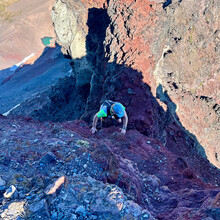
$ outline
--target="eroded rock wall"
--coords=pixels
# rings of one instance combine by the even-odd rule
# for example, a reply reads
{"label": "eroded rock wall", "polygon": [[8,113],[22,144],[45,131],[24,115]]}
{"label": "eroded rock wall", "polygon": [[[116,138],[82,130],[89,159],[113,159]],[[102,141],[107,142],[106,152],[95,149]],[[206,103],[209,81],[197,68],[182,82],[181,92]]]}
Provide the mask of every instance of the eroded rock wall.
{"label": "eroded rock wall", "polygon": [[[196,136],[192,139],[197,139],[204,148],[209,159],[212,163],[219,167],[219,96],[219,5],[218,1],[208,0],[197,1],[193,0],[173,1],[136,1],[132,0],[122,1],[111,0],[106,2],[102,1],[61,1],[57,0],[52,15],[57,35],[65,51],[74,58],[74,70],[82,80],[86,77],[86,81],[90,86],[90,91],[85,108],[87,112],[95,108],[105,98],[112,98],[124,102],[135,125],[140,124],[139,128],[147,131],[147,135],[155,135],[156,131],[152,132],[151,127],[160,126],[167,126],[157,120],[167,120],[169,125],[172,121]],[[91,28],[87,23],[89,11],[96,9],[106,10],[110,20],[105,33],[104,44],[104,54],[97,53],[97,47],[101,47],[97,42],[101,40],[90,33]],[[136,72],[143,76],[143,82],[148,85],[152,94],[151,99],[141,96],[135,82],[126,84]],[[149,108],[149,101],[154,102],[153,97],[157,97],[157,101],[164,110],[158,110],[155,106]],[[169,135],[165,129],[161,128],[159,134],[165,142]],[[60,33],[68,37],[68,41],[61,40]],[[63,21],[65,25],[56,26]],[[99,26],[92,26],[98,31]],[[80,34],[80,42],[76,36]],[[83,71],[90,68],[91,72]],[[88,40],[88,35],[93,40]],[[144,91],[142,85],[140,90]],[[69,18],[73,18],[69,23]]]}
{"label": "eroded rock wall", "polygon": [[220,135],[219,128],[220,124],[219,119],[220,88],[219,73],[220,50],[219,43],[219,17],[220,5],[218,1],[194,1],[187,0],[183,1],[174,1],[170,6],[165,9],[163,13],[159,18],[157,32],[160,33],[155,35],[153,44],[151,44],[151,50],[156,62],[156,66],[153,72],[158,85],[160,83],[173,101],[177,106],[176,112],[183,126],[197,137],[198,141],[205,147],[208,157],[215,165],[219,167],[219,158],[220,152],[219,139]]}

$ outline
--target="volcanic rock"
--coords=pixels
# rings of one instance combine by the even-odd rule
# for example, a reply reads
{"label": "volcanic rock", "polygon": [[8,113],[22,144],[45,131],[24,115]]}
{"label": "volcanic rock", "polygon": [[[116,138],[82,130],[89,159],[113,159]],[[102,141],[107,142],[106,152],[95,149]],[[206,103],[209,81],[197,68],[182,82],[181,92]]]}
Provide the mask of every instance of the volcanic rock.
{"label": "volcanic rock", "polygon": [[[155,121],[159,122],[161,117],[156,119],[156,115],[151,115],[152,111],[138,107],[136,95],[138,90],[136,83],[127,87],[125,77],[131,81],[134,70],[138,72],[143,77],[142,81],[151,87],[152,96],[157,97],[158,104],[166,111],[167,117],[196,136],[194,139],[203,146],[210,161],[215,165],[219,167],[219,124],[219,115],[218,110],[220,93],[219,95],[218,65],[219,61],[218,14],[219,4],[210,0],[204,0],[198,3],[192,0],[180,1],[147,1],[139,2],[131,0],[125,2],[112,0],[108,1],[108,5],[103,1],[97,1],[93,3],[89,1],[73,2],[66,0],[62,2],[58,0],[55,5],[52,17],[57,35],[60,43],[67,54],[71,55],[74,60],[74,72],[81,78],[87,78],[86,82],[90,85],[90,92],[85,108],[88,111],[98,107],[105,98],[110,98],[121,101],[127,106],[131,117],[137,126],[138,121],[143,124],[144,130],[148,130]],[[103,36],[96,31],[100,20],[106,23],[106,30]],[[103,54],[97,49],[99,45],[96,39],[104,42]],[[134,110],[138,116],[144,114],[146,124],[140,118],[133,116]],[[141,104],[149,105],[148,100],[142,100]],[[102,18],[95,19],[102,10]],[[60,25],[63,21],[66,25],[66,29]],[[104,18],[105,9],[109,18]],[[76,44],[80,35],[80,45]],[[135,101],[135,105],[130,101],[130,97]],[[87,69],[93,69],[92,75]],[[155,136],[151,132],[146,134]],[[67,21],[73,17],[72,22]],[[125,70],[124,65],[129,68]]]}
{"label": "volcanic rock", "polygon": [[[57,218],[120,219],[217,219],[219,215],[220,172],[210,161],[218,167],[219,108],[217,75],[218,51],[217,3],[210,0],[203,0],[199,3],[192,0],[180,1],[136,1],[132,0],[124,1],[86,1],[56,0],[52,14],[54,25],[64,56],[59,51],[59,47],[46,49],[36,64],[24,66],[8,77],[6,71],[1,76],[0,96],[1,102],[0,107],[5,116],[0,115],[0,173],[10,185],[14,184],[19,191],[19,201],[26,199],[26,218],[37,219],[39,215],[43,219]],[[97,125],[98,130],[97,134],[91,134],[90,128],[92,117],[106,98],[123,103],[129,116],[128,130],[125,136],[119,133],[120,125],[108,121]],[[10,201],[0,196],[0,214],[8,217],[7,207]],[[49,166],[42,166],[40,162],[50,151],[53,156],[48,158],[57,161]],[[55,77],[52,86],[48,76]],[[68,179],[68,184],[64,184],[64,176]],[[12,115],[24,115],[28,117],[18,117]]]}
{"label": "volcanic rock", "polygon": [[58,179],[52,184],[47,187],[45,191],[46,194],[49,195],[56,193],[56,191],[61,190],[61,188],[63,185],[65,181],[65,177],[63,177],[65,176],[61,177]]}
{"label": "volcanic rock", "polygon": [[80,214],[78,215],[86,216],[86,209],[82,206],[81,206],[77,207],[77,209],[75,211],[75,213]]}
{"label": "volcanic rock", "polygon": [[[1,92],[0,101],[0,112],[5,115],[11,114],[13,109],[15,115],[16,114],[29,115],[33,112],[41,109],[50,99],[47,91],[50,90],[62,79],[70,75],[71,68],[68,59],[65,59],[63,55],[60,50],[60,48],[58,45],[54,48],[46,48],[43,53],[41,57],[35,62],[34,66],[26,64],[22,67],[18,68],[15,72],[12,72],[8,69],[0,71],[0,94]],[[20,109],[17,107],[26,105],[26,108]]]}
{"label": "volcanic rock", "polygon": [[[219,170],[212,165],[193,149],[185,156],[175,155],[172,151],[172,141],[168,142],[166,147],[157,139],[149,138],[135,130],[129,130],[125,135],[121,135],[117,127],[113,126],[103,129],[95,134],[91,134],[89,126],[84,122],[79,120],[59,123],[36,121],[20,117],[2,116],[0,120],[1,139],[7,139],[0,146],[0,154],[10,152],[11,164],[0,164],[0,170],[1,174],[7,182],[15,184],[20,196],[15,198],[11,196],[10,200],[0,197],[0,215],[10,219],[10,213],[16,213],[14,205],[8,210],[10,204],[15,202],[23,204],[25,218],[37,219],[40,215],[42,219],[59,218],[65,218],[69,219],[75,215],[79,218],[83,215],[91,219],[118,219],[125,218],[176,219],[180,219],[190,215],[192,219],[218,218],[218,206],[220,187]],[[57,158],[57,162],[53,166],[41,167],[38,160],[48,152],[52,152]],[[48,145],[53,139],[67,144]],[[78,207],[84,207],[83,211],[76,211]],[[46,195],[48,189],[54,194]],[[64,173],[68,183],[64,184]],[[59,128],[59,132],[53,132],[55,128]],[[12,134],[10,130],[17,128]],[[35,144],[29,146],[27,142]],[[181,145],[185,151],[185,146]],[[26,204],[21,203],[25,200]]]}
{"label": "volcanic rock", "polygon": [[44,163],[44,164],[48,165],[54,162],[56,162],[56,156],[51,152],[46,153],[40,160],[40,163]]}
{"label": "volcanic rock", "polygon": [[4,187],[6,184],[6,183],[0,176],[0,187]]}

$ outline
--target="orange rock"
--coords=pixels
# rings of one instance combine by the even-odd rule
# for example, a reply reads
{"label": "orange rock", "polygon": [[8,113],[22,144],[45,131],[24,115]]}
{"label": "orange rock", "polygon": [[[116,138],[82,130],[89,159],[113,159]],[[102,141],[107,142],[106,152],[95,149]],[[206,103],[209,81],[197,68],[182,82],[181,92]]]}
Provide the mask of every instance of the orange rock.
{"label": "orange rock", "polygon": [[62,187],[66,179],[63,175],[62,177],[61,177],[58,179],[52,184],[47,187],[45,191],[46,194],[49,195],[56,193],[56,191]]}

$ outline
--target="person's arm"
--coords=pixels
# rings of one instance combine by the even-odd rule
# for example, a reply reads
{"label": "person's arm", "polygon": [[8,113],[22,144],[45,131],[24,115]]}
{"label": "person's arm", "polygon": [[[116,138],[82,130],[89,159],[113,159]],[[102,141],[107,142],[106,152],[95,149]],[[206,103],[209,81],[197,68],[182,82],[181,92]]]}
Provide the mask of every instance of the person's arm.
{"label": "person's arm", "polygon": [[92,126],[91,131],[93,134],[97,131],[96,127],[98,120],[97,112],[93,118],[93,122]]}
{"label": "person's arm", "polygon": [[121,133],[125,134],[126,132],[128,121],[128,117],[126,111],[125,112],[125,113],[123,117],[123,127],[121,131]]}

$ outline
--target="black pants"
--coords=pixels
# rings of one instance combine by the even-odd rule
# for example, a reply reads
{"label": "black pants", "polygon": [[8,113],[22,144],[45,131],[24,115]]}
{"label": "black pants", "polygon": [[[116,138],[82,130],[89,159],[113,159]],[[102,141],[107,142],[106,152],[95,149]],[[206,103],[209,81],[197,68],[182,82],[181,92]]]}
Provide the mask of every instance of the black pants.
{"label": "black pants", "polygon": [[106,117],[101,118],[99,119],[100,123],[99,122],[100,126],[96,126],[101,129],[103,128],[105,128],[115,125],[113,126],[118,126],[121,124],[115,119],[110,118]]}

